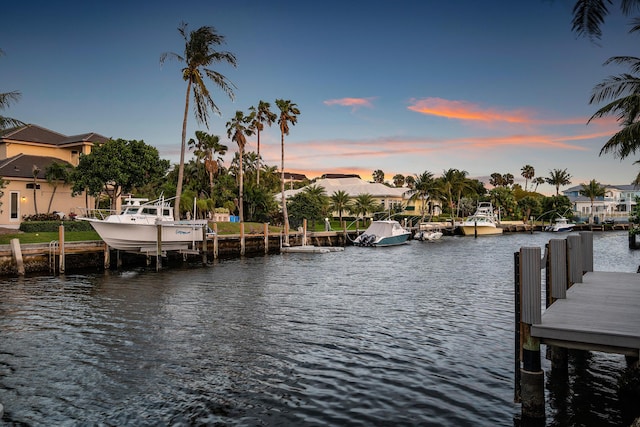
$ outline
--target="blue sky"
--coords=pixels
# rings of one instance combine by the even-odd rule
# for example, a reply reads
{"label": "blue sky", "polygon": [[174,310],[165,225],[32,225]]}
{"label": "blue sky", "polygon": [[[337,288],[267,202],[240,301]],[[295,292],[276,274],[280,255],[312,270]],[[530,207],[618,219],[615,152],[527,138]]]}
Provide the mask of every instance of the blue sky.
{"label": "blue sky", "polygon": [[[212,116],[209,129],[234,151],[238,148],[226,136],[225,124],[235,113],[265,100],[276,110],[275,98],[290,99],[302,112],[285,141],[285,170],[315,177],[325,173],[356,173],[369,180],[373,170],[382,169],[388,181],[396,174],[411,175],[429,171],[437,176],[450,167],[468,171],[468,176],[485,180],[492,172],[509,173],[520,179],[521,167],[530,163],[538,176],[547,176],[552,169],[568,169],[574,186],[595,179],[604,184],[629,184],[640,170],[633,157],[622,161],[610,155],[599,156],[600,148],[618,127],[613,119],[585,123],[598,107],[588,103],[594,86],[608,76],[625,70],[603,64],[611,55],[637,55],[638,34],[628,34],[629,21],[615,13],[607,19],[602,39],[597,44],[571,33],[571,0],[491,1],[309,1],[195,1],[184,3],[161,1],[36,2],[27,0],[4,5],[0,39],[0,92],[20,91],[23,97],[2,114],[69,135],[93,131],[112,138],[141,139],[159,149],[161,157],[178,162],[185,89],[178,62],[158,63],[162,52],[182,53],[184,46],[176,27],[184,20],[192,30],[207,24],[226,37],[224,49],[236,54],[238,66],[221,65],[217,67],[236,87],[233,103],[211,83],[210,87],[222,116]],[[268,165],[280,166],[280,133],[276,125],[262,133],[261,154]],[[204,128],[190,114],[188,138]],[[537,190],[550,194],[555,189],[545,185]],[[253,138],[246,149],[256,151]]]}

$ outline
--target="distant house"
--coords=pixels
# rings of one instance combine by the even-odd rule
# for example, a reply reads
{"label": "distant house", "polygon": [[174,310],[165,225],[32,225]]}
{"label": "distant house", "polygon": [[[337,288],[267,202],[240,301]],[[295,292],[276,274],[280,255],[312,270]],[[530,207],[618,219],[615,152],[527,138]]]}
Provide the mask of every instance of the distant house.
{"label": "distant house", "polygon": [[[0,177],[9,182],[3,190],[4,194],[0,199],[0,226],[14,228],[18,227],[24,216],[29,216],[38,213],[47,213],[58,212],[67,215],[76,211],[78,207],[84,207],[86,203],[93,204],[93,199],[86,199],[84,193],[73,198],[70,185],[58,184],[53,201],[51,197],[55,187],[46,181],[45,172],[53,162],[77,166],[81,154],[89,154],[95,143],[104,143],[110,139],[95,133],[88,133],[70,136],[64,135],[36,125],[27,125],[16,128],[0,130]],[[49,210],[49,201],[53,202]]]}
{"label": "distant house", "polygon": [[[310,186],[318,186],[324,188],[327,196],[330,196],[336,192],[340,191],[344,191],[349,197],[354,198],[362,194],[370,194],[381,206],[386,211],[394,210],[395,211],[399,209],[403,214],[420,216],[422,215],[420,203],[410,199],[406,193],[409,188],[403,187],[392,187],[379,183],[373,183],[365,181],[356,176],[348,176],[350,177],[329,178],[320,178],[314,181]],[[304,190],[305,187],[298,189],[285,191],[285,197],[289,198]],[[436,212],[433,213],[437,215],[440,211],[440,206],[435,206]]]}
{"label": "distant house", "polygon": [[578,185],[565,190],[562,193],[567,196],[572,204],[573,215],[585,219],[590,217],[593,212],[593,217],[602,220],[606,218],[622,218],[626,219],[636,204],[636,197],[640,197],[640,187],[633,185],[602,185],[605,189],[605,195],[594,200],[592,213],[591,211],[591,200],[587,197],[579,195],[583,185]]}

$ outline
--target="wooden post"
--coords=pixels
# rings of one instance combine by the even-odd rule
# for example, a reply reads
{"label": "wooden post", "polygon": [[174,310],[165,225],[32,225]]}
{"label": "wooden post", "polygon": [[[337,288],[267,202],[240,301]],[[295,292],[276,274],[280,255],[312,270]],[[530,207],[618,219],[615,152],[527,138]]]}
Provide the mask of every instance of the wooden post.
{"label": "wooden post", "polygon": [[540,353],[540,339],[531,336],[531,325],[541,323],[541,251],[539,247],[521,247],[520,252],[519,271],[521,303],[520,333],[521,343],[522,366],[520,370],[520,389],[522,404],[522,417],[537,418],[545,418],[544,388],[544,373],[541,368]]}
{"label": "wooden post", "polygon": [[264,253],[267,254],[269,253],[269,225],[268,223],[264,223],[263,227],[264,233],[264,244],[265,246]]}
{"label": "wooden post", "polygon": [[583,273],[589,272],[593,272],[593,233],[584,231],[579,233],[581,239],[582,257],[582,269]]}
{"label": "wooden post", "polygon": [[207,234],[208,224],[206,224],[202,226],[202,244],[201,248],[202,264],[205,265],[207,264]]}
{"label": "wooden post", "polygon": [[162,259],[161,261],[162,253],[162,226],[161,224],[157,224],[157,238],[156,259],[156,271],[159,271],[161,269]]}
{"label": "wooden post", "polygon": [[244,231],[245,233],[244,226],[244,222],[241,222],[240,225],[240,256],[244,256],[245,254],[245,236]]}
{"label": "wooden post", "polygon": [[[558,299],[566,299],[566,294],[568,281],[567,272],[567,241],[564,239],[551,239],[547,245],[548,251],[548,255],[546,265],[547,287],[547,308]],[[548,353],[554,374],[566,378],[568,374],[568,352],[567,348],[555,346],[548,346]]]}
{"label": "wooden post", "polygon": [[22,253],[19,239],[15,238],[10,240],[10,243],[13,256],[17,266],[17,271],[19,276],[25,276],[25,271]]}
{"label": "wooden post", "polygon": [[305,217],[303,220],[303,231],[302,242],[302,246],[306,246],[307,242],[307,220]]}
{"label": "wooden post", "polygon": [[110,268],[110,250],[108,244],[104,243],[104,269],[107,270]]}
{"label": "wooden post", "polygon": [[65,270],[65,255],[64,226],[62,223],[59,227],[59,270],[60,274],[64,274]]}
{"label": "wooden post", "polygon": [[346,244],[348,236],[346,221],[342,220],[342,223],[341,223],[343,230],[344,237],[343,238],[343,245],[341,246],[346,246]]}
{"label": "wooden post", "polygon": [[213,226],[214,235],[213,244],[213,258],[216,259],[218,258],[218,230],[217,223],[214,223]]}
{"label": "wooden post", "polygon": [[582,283],[583,268],[582,261],[582,247],[581,243],[582,239],[579,235],[569,235],[567,238],[567,257],[568,279],[568,287],[571,287],[575,283]]}

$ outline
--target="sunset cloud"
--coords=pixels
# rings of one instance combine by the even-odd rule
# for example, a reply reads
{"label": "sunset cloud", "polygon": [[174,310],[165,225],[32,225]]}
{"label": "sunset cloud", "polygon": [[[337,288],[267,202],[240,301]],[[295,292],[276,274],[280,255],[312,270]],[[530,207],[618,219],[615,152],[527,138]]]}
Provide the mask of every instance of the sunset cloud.
{"label": "sunset cloud", "polygon": [[372,102],[375,98],[370,97],[368,98],[348,98],[332,99],[323,101],[324,105],[331,106],[335,105],[342,106],[351,107],[353,112],[354,111],[362,107],[373,108]]}
{"label": "sunset cloud", "polygon": [[408,109],[422,114],[467,121],[475,121],[491,123],[496,122],[519,123],[531,123],[536,122],[530,113],[522,110],[508,111],[504,111],[492,108],[485,108],[467,101],[456,101],[439,98],[424,98],[426,99],[414,100]]}

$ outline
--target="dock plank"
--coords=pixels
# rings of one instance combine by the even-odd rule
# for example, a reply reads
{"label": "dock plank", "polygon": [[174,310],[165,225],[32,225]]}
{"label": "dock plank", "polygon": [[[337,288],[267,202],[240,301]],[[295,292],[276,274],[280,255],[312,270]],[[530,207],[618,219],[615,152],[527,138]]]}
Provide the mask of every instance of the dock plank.
{"label": "dock plank", "polygon": [[531,334],[545,342],[576,348],[599,350],[625,354],[638,357],[640,350],[640,274],[634,273],[606,272],[591,272],[585,274],[582,283],[575,284],[568,290],[566,299],[556,300],[542,315],[541,323],[532,325]]}

